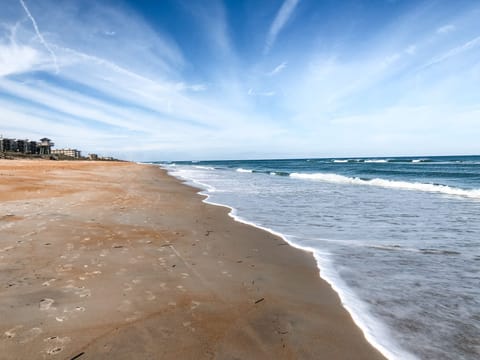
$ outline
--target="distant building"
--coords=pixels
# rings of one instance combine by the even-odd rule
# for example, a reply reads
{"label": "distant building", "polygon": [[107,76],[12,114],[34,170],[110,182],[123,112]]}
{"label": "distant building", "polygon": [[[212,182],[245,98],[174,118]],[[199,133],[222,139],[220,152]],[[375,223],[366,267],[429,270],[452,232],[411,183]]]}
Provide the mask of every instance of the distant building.
{"label": "distant building", "polygon": [[37,146],[39,150],[39,154],[42,155],[50,155],[51,153],[51,147],[55,146],[54,145],[54,144],[50,139],[46,138],[42,138],[38,144],[37,142]]}
{"label": "distant building", "polygon": [[3,152],[12,152],[17,151],[17,143],[15,139],[6,138],[0,137],[0,151]]}
{"label": "distant building", "polygon": [[28,144],[29,150],[29,154],[37,154],[38,150],[37,146],[37,142],[35,141],[29,141]]}
{"label": "distant building", "polygon": [[51,154],[56,155],[62,155],[70,157],[77,159],[81,158],[81,151],[80,151],[76,149],[72,149],[68,148],[69,149],[57,149],[51,150]]}
{"label": "distant building", "polygon": [[[26,157],[19,154],[32,155],[38,155],[42,156],[49,155],[60,155],[71,158],[78,159],[82,159],[81,151],[76,149],[67,148],[63,149],[52,149],[54,143],[48,138],[43,138],[38,141],[31,141],[27,139],[19,139],[5,138],[0,133],[0,152],[4,158],[6,152],[9,156]],[[95,154],[89,154],[89,158],[92,160],[104,159]],[[8,154],[9,153],[17,153],[15,154]],[[109,160],[111,158],[104,158]]]}
{"label": "distant building", "polygon": [[27,139],[24,140],[16,140],[17,146],[17,147],[16,151],[20,153],[27,154],[35,154],[37,150],[36,143],[37,142],[33,142],[33,147],[31,142]]}

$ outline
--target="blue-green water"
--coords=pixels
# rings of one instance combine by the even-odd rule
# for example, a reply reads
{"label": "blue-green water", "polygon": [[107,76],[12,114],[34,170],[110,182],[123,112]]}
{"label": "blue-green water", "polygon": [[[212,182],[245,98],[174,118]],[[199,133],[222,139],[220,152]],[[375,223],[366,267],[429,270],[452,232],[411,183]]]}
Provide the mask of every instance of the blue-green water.
{"label": "blue-green water", "polygon": [[172,174],[187,180],[209,196],[208,201],[230,206],[234,217],[281,234],[293,245],[313,251],[322,276],[337,290],[344,304],[370,341],[390,358],[455,359],[480,359],[480,156],[442,157],[375,158],[181,162],[164,164]]}

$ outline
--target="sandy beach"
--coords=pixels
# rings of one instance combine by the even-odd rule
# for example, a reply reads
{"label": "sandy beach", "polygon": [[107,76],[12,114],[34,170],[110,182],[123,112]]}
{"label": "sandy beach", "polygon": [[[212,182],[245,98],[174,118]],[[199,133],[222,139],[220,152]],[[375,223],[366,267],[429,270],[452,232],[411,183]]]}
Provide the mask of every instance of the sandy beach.
{"label": "sandy beach", "polygon": [[382,359],[381,354],[368,343],[329,285],[320,278],[312,255],[291,247],[278,237],[253,227],[236,222],[228,216],[228,209],[203,203],[200,195],[156,166],[116,162],[67,162],[16,160],[0,160],[0,359],[325,359]]}

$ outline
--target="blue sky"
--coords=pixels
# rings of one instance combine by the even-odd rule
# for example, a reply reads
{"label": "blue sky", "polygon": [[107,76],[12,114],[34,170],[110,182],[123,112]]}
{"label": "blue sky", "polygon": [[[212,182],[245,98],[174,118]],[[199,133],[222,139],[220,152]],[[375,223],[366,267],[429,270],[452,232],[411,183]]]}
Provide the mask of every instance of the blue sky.
{"label": "blue sky", "polygon": [[402,0],[336,1],[332,0],[198,1],[191,0],[125,1],[0,0],[0,131],[4,136],[36,139],[45,136],[51,137],[59,147],[75,147],[83,150],[135,160],[176,159],[206,159],[474,154],[479,154],[480,124],[480,1],[412,1]]}

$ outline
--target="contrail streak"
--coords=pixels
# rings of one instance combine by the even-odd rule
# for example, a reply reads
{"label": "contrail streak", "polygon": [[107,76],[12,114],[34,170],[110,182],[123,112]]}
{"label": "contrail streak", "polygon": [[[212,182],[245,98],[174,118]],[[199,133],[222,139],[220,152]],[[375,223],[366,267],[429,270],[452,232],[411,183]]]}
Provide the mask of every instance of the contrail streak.
{"label": "contrail streak", "polygon": [[45,40],[43,36],[40,32],[37,24],[36,21],[29,10],[24,1],[25,0],[19,0],[20,3],[31,21],[35,31],[40,41],[46,49],[50,54],[54,63],[56,69],[56,73],[60,72],[59,71],[59,68],[56,55],[55,54],[51,48]]}

